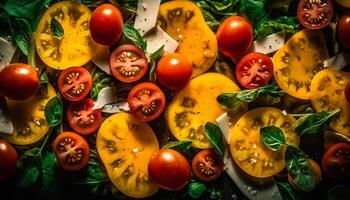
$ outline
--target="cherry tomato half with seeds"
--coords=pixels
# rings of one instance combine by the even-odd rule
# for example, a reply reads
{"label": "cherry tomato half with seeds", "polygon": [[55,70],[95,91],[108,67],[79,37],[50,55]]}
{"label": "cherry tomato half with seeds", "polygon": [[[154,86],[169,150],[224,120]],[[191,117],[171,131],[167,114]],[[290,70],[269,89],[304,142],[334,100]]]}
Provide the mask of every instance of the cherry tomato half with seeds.
{"label": "cherry tomato half with seeds", "polygon": [[273,74],[273,64],[270,58],[264,54],[260,53],[250,53],[241,59],[238,63],[236,67],[236,72],[235,74],[237,79],[242,86],[248,89],[252,89],[257,88],[261,86],[267,85]]}
{"label": "cherry tomato half with seeds", "polygon": [[322,161],[322,168],[327,177],[337,179],[346,179],[350,178],[350,144],[344,143],[338,143],[333,145],[324,153]]}
{"label": "cherry tomato half with seeds", "polygon": [[4,179],[12,175],[16,169],[16,164],[18,160],[18,156],[17,152],[13,146],[11,144],[4,140],[0,140],[0,180]]}
{"label": "cherry tomato half with seeds", "polygon": [[192,170],[194,174],[199,180],[207,182],[207,181],[211,181],[215,180],[220,176],[223,171],[224,163],[222,157],[216,152],[212,149],[207,149],[201,151],[195,155],[195,156],[192,160]]}
{"label": "cherry tomato half with seeds", "polygon": [[342,45],[346,48],[350,48],[350,36],[349,38],[350,30],[350,11],[347,12],[341,16],[338,22],[337,30],[338,38]]}
{"label": "cherry tomato half with seeds", "polygon": [[66,99],[70,101],[79,101],[85,98],[89,93],[92,87],[93,82],[92,77],[89,71],[83,67],[73,67],[65,70],[61,72],[61,73],[58,80],[58,86],[60,94]]}
{"label": "cherry tomato half with seeds", "polygon": [[91,109],[94,107],[94,101],[91,99],[87,98],[77,102],[71,102],[68,107],[66,115],[67,115],[67,120],[72,129],[77,132],[84,135],[92,133],[98,129],[101,123],[101,121],[102,115],[100,109],[94,110]]}
{"label": "cherry tomato half with seeds", "polygon": [[81,136],[76,133],[72,132],[63,132],[57,136],[53,142],[53,151],[54,151],[59,164],[63,169],[73,171],[78,170],[83,168],[87,165],[90,155],[90,149],[88,144],[86,140]]}
{"label": "cherry tomato half with seeds", "polygon": [[137,85],[133,87],[128,96],[128,102],[131,112],[135,118],[143,122],[148,122],[153,120],[160,116],[164,110],[166,102],[164,94],[160,88],[154,84],[149,82],[145,82]]}
{"label": "cherry tomato half with seeds", "polygon": [[147,58],[145,56],[143,51],[138,47],[134,45],[122,45],[115,49],[112,53],[110,57],[110,68],[112,73],[115,78],[123,82],[128,83],[134,82],[140,80],[145,74],[147,72],[148,64]]}
{"label": "cherry tomato half with seeds", "polygon": [[300,0],[298,5],[297,14],[297,18],[300,24],[304,26],[305,28],[314,30],[321,29],[325,27],[331,22],[333,15],[334,10],[332,1],[330,0],[314,1],[316,0]]}

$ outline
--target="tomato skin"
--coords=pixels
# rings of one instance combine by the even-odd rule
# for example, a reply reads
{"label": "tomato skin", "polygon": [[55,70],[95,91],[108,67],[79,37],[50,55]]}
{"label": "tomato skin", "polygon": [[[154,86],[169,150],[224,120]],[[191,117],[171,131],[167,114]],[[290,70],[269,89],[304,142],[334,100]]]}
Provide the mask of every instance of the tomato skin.
{"label": "tomato skin", "polygon": [[38,90],[39,86],[39,77],[37,71],[32,67],[26,64],[22,63],[15,63],[7,66],[0,71],[0,93],[1,93],[11,99],[16,100],[24,100],[29,98],[35,94]]}
{"label": "tomato skin", "polygon": [[185,157],[176,151],[171,149],[162,149],[154,154],[151,158],[148,165],[148,173],[152,180],[154,180],[159,187],[171,191],[177,191],[184,187],[190,181],[191,173],[191,169],[189,164]]}
{"label": "tomato skin", "polygon": [[344,91],[347,102],[350,104],[350,80],[346,85],[346,86]]}
{"label": "tomato skin", "polygon": [[93,12],[90,19],[90,30],[92,38],[95,42],[103,45],[110,46],[117,43],[122,35],[123,27],[123,18],[120,9],[111,4],[103,4],[96,8]]}
{"label": "tomato skin", "polygon": [[17,152],[13,146],[11,144],[4,140],[0,140],[0,180],[4,179],[12,175],[16,169],[16,164],[18,160],[18,156]]}
{"label": "tomato skin", "polygon": [[253,31],[252,27],[247,20],[239,16],[231,16],[224,20],[219,27],[216,33],[217,40],[219,49],[222,54],[231,59],[236,60],[245,54],[248,50],[253,40]]}
{"label": "tomato skin", "polygon": [[337,143],[333,145],[324,153],[322,161],[322,169],[327,177],[330,178],[337,179],[341,180],[350,178],[350,144],[346,143]]}
{"label": "tomato skin", "polygon": [[192,170],[194,174],[199,180],[207,182],[208,181],[212,181],[217,179],[221,174],[223,172],[224,164],[223,160],[219,154],[217,153],[212,149],[207,149],[201,151],[195,155],[195,156],[192,160]]}
{"label": "tomato skin", "polygon": [[[315,30],[321,29],[325,27],[331,22],[333,15],[334,10],[332,1],[331,0],[327,0],[320,5],[320,2],[315,1],[311,0],[300,0],[298,4],[297,13],[297,18],[300,24],[306,28],[308,29]],[[322,16],[321,20],[318,18]],[[320,15],[323,13],[325,15]]]}
{"label": "tomato skin", "polygon": [[192,67],[191,63],[187,61],[187,59],[183,56],[177,53],[173,53],[165,56],[160,59],[157,65],[156,74],[157,72],[157,77],[160,83],[160,84],[169,89],[173,90],[177,90],[181,89],[186,86],[187,83],[191,80],[192,72]]}
{"label": "tomato skin", "polygon": [[350,12],[347,12],[341,16],[338,22],[337,32],[338,34],[338,38],[342,45],[346,48],[350,48],[350,36],[349,38],[350,30]]}

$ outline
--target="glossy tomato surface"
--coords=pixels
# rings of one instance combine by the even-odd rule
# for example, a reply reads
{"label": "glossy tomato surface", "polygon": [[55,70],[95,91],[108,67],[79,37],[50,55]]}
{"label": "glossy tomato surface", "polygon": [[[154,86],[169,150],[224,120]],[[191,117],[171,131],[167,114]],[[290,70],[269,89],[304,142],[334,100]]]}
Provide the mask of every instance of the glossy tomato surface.
{"label": "glossy tomato surface", "polygon": [[316,0],[318,1],[312,0],[300,0],[298,6],[297,12],[297,16],[299,23],[305,27],[305,28],[314,30],[321,29],[325,27],[331,22],[333,15],[334,10],[332,0],[321,0],[323,1]]}
{"label": "glossy tomato surface", "polygon": [[102,115],[100,109],[94,110],[91,109],[94,107],[94,102],[92,99],[86,98],[82,100],[77,102],[71,102],[68,107],[66,114],[67,116],[67,120],[72,129],[77,132],[84,135],[92,133],[98,129],[101,123],[101,119]]}
{"label": "glossy tomato surface", "polygon": [[149,82],[145,82],[137,85],[133,87],[128,96],[128,102],[131,112],[135,118],[143,122],[148,122],[153,120],[160,116],[164,110],[166,102],[164,94],[160,88],[154,84]]}
{"label": "glossy tomato surface", "polygon": [[92,38],[95,42],[103,45],[110,46],[117,43],[122,35],[123,25],[123,17],[119,9],[115,6],[111,4],[102,4],[94,10],[91,16],[90,21],[90,30]]}
{"label": "glossy tomato surface", "polygon": [[157,77],[160,83],[160,84],[169,89],[174,90],[178,90],[186,86],[187,83],[191,80],[192,72],[192,66],[190,62],[183,56],[180,54],[176,53],[172,53],[165,56],[160,59],[157,65],[156,74],[157,72]]}
{"label": "glossy tomato surface", "polygon": [[195,156],[192,160],[192,170],[194,174],[199,180],[204,181],[211,181],[215,180],[220,176],[223,171],[224,163],[222,157],[216,152],[212,149],[207,149],[201,151],[195,155]]}
{"label": "glossy tomato surface", "polygon": [[155,181],[157,185],[161,188],[172,191],[177,191],[186,186],[190,179],[191,173],[191,169],[189,164],[185,157],[178,152],[174,150],[170,149],[162,149],[154,154],[149,162],[148,167],[148,171],[149,175],[153,181]]}
{"label": "glossy tomato surface", "polygon": [[342,45],[346,48],[350,48],[350,36],[349,38],[350,32],[350,11],[344,13],[340,18],[338,22],[337,32],[339,41],[340,41]]}
{"label": "glossy tomato surface", "polygon": [[38,90],[39,86],[39,77],[37,72],[34,68],[29,65],[21,63],[15,63],[7,66],[0,71],[0,93],[6,96],[11,99],[16,100],[24,100],[29,98],[35,94]]}
{"label": "glossy tomato surface", "polygon": [[322,161],[322,168],[327,177],[337,179],[346,179],[350,178],[350,144],[344,143],[337,143],[333,145],[324,153]]}
{"label": "glossy tomato surface", "polygon": [[237,79],[242,86],[248,89],[253,89],[262,86],[267,85],[273,74],[273,64],[270,58],[264,54],[260,53],[250,53],[241,59],[238,63],[236,67],[236,72],[235,74]]}
{"label": "glossy tomato surface", "polygon": [[16,164],[18,159],[18,155],[16,150],[15,149],[11,144],[4,140],[0,140],[0,180],[4,179],[12,175],[16,169]]}

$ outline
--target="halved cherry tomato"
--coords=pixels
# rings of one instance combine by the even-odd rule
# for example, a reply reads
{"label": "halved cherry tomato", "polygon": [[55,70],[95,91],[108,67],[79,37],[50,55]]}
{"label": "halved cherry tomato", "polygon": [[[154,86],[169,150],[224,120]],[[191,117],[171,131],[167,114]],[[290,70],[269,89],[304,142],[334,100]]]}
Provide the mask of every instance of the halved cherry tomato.
{"label": "halved cherry tomato", "polygon": [[148,122],[153,120],[160,116],[164,110],[165,106],[165,98],[164,94],[160,88],[153,83],[145,82],[146,83],[141,83],[135,86],[130,92],[128,96],[128,102],[131,112],[134,116],[134,117],[142,122]]}
{"label": "halved cherry tomato", "polygon": [[260,53],[250,53],[241,59],[238,63],[236,67],[236,72],[235,74],[237,79],[242,86],[249,89],[253,89],[262,86],[267,85],[273,74],[273,64],[270,58],[264,54]]}
{"label": "halved cherry tomato", "polygon": [[110,59],[110,67],[111,71],[115,78],[123,82],[128,83],[134,82],[139,80],[144,76],[146,72],[148,67],[148,63],[147,59],[144,54],[144,53],[141,49],[134,45],[122,45],[115,49],[112,53]]}
{"label": "halved cherry tomato", "polygon": [[331,22],[333,15],[334,10],[332,1],[330,0],[314,1],[316,0],[300,0],[298,6],[297,12],[297,16],[299,23],[303,25],[305,28],[314,30],[321,29],[325,27]]}
{"label": "halved cherry tomato", "polygon": [[63,169],[68,170],[73,170],[71,171],[78,170],[83,168],[87,165],[90,155],[90,149],[88,144],[86,140],[81,136],[76,133],[72,132],[63,132],[57,136],[53,142],[53,151],[54,151],[59,164]]}
{"label": "halved cherry tomato", "polygon": [[350,178],[350,144],[344,143],[337,143],[330,147],[325,153],[322,160],[322,168],[327,177],[331,178],[340,179],[346,179]]}
{"label": "halved cherry tomato", "polygon": [[346,86],[344,91],[347,102],[350,104],[350,80],[346,85]]}
{"label": "halved cherry tomato", "polygon": [[16,169],[16,164],[18,159],[18,155],[16,150],[15,149],[11,144],[4,140],[0,140],[0,180],[4,179],[12,175]]}
{"label": "halved cherry tomato", "polygon": [[99,127],[101,123],[101,119],[102,115],[100,110],[92,110],[92,109],[94,105],[94,101],[91,99],[87,98],[80,101],[70,103],[67,110],[67,119],[69,124],[72,128],[75,131],[79,133],[84,135],[89,134],[97,130]]}
{"label": "halved cherry tomato", "polygon": [[83,67],[74,67],[66,69],[62,72],[61,73],[59,77],[58,82],[59,91],[63,97],[70,101],[79,101],[85,98],[89,93],[92,87],[93,82],[92,77],[89,71]]}
{"label": "halved cherry tomato", "polygon": [[207,150],[203,150],[196,154],[192,161],[192,170],[194,174],[199,180],[204,181],[212,181],[216,179],[220,176],[223,171],[224,164],[223,160],[220,155],[213,150],[211,149],[205,149]]}

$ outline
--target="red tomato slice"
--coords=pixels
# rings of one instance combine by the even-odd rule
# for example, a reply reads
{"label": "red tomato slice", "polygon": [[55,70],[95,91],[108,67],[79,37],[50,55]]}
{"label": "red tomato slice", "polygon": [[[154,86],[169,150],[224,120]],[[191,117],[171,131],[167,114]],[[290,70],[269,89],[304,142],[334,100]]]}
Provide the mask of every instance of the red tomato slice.
{"label": "red tomato slice", "polygon": [[92,133],[98,129],[101,123],[101,119],[102,115],[100,110],[92,110],[92,109],[94,105],[94,101],[91,99],[87,98],[80,101],[70,103],[67,110],[67,119],[69,124],[72,128],[75,131],[79,133],[84,135]]}
{"label": "red tomato slice", "polygon": [[207,150],[203,150],[196,154],[192,161],[192,170],[194,174],[199,180],[204,181],[212,181],[216,179],[220,176],[223,171],[224,164],[223,160],[220,155],[217,154],[214,150],[210,149],[205,149]]}
{"label": "red tomato slice", "polygon": [[129,83],[137,81],[143,77],[147,71],[148,66],[148,62],[146,57],[141,49],[134,45],[122,45],[115,49],[112,53],[110,59],[110,67],[111,71],[115,78],[125,83]]}
{"label": "red tomato slice", "polygon": [[128,96],[128,102],[131,112],[134,116],[134,117],[143,122],[148,122],[153,120],[160,116],[164,110],[165,106],[165,98],[164,94],[159,87],[152,83],[144,82],[146,83],[141,83],[135,86],[130,92]]}
{"label": "red tomato slice", "polygon": [[61,73],[58,80],[58,85],[60,94],[65,98],[70,101],[79,101],[85,98],[89,93],[91,89],[92,85],[93,82],[92,77],[89,71],[83,67],[73,67],[65,70],[61,72]]}
{"label": "red tomato slice", "polygon": [[332,1],[330,0],[314,1],[316,0],[300,0],[298,6],[297,12],[297,16],[299,23],[303,25],[305,28],[314,30],[321,29],[325,27],[331,22],[333,15],[334,10]]}
{"label": "red tomato slice", "polygon": [[244,87],[248,89],[253,89],[262,86],[267,85],[273,74],[273,64],[270,58],[264,54],[260,53],[250,53],[241,59],[238,63],[236,67],[236,77],[240,84]]}
{"label": "red tomato slice", "polygon": [[330,147],[325,153],[322,160],[322,168],[327,177],[331,178],[340,179],[346,179],[350,178],[350,144],[344,143],[337,143]]}
{"label": "red tomato slice", "polygon": [[78,170],[83,168],[87,165],[90,155],[90,150],[89,146],[87,142],[84,138],[77,134],[73,132],[64,132],[60,134],[59,134],[53,142],[53,151],[54,151],[59,164],[63,169],[68,170]]}

